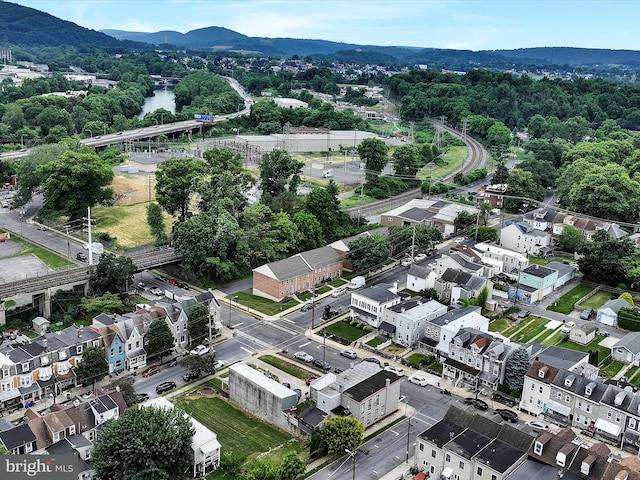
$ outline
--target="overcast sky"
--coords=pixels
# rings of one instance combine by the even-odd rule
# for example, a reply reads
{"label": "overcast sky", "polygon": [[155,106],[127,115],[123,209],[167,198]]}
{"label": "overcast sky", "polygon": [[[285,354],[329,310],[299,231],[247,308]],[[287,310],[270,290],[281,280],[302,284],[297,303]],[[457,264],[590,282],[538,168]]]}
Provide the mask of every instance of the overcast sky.
{"label": "overcast sky", "polygon": [[640,1],[636,0],[459,0],[144,0],[12,0],[12,2],[31,7],[91,29],[114,29],[148,32],[171,30],[183,32],[210,26],[224,27],[249,36],[319,39],[360,44],[413,46],[417,47],[482,50],[554,46],[640,50]]}

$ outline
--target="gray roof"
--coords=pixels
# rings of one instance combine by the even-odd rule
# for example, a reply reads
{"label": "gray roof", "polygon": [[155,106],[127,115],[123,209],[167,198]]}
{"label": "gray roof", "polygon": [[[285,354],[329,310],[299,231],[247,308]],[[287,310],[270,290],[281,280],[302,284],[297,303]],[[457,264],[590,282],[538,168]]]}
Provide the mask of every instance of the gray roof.
{"label": "gray roof", "polygon": [[11,429],[0,432],[0,443],[2,444],[10,451],[20,446],[36,441],[36,438],[34,434],[27,423],[23,423]]}
{"label": "gray roof", "polygon": [[385,284],[380,284],[367,288],[361,289],[353,292],[353,294],[357,294],[380,303],[384,303],[400,297],[398,295],[390,291],[391,285]]}
{"label": "gray roof", "polygon": [[549,365],[567,370],[573,367],[577,364],[588,358],[588,353],[584,352],[576,351],[556,346],[549,346],[534,355],[540,361]]}
{"label": "gray roof", "polygon": [[542,207],[531,211],[524,214],[523,218],[532,221],[541,221],[552,222],[556,215],[556,210],[552,208],[546,207]]}
{"label": "gray roof", "polygon": [[612,299],[606,302],[599,310],[607,309],[611,309],[613,312],[618,313],[621,308],[633,308],[631,304],[625,300],[620,298],[615,298],[617,299]]}
{"label": "gray roof", "polygon": [[572,271],[576,271],[576,267],[554,260],[550,262],[545,266],[558,271],[558,277],[562,277],[566,275]]}
{"label": "gray roof", "polygon": [[631,352],[635,354],[640,352],[640,332],[630,332],[620,339],[612,348],[625,348]]}
{"label": "gray roof", "polygon": [[530,266],[523,270],[523,273],[541,278],[547,277],[553,274],[555,270],[542,266],[535,264]]}
{"label": "gray roof", "polygon": [[382,370],[344,391],[344,395],[349,397],[358,402],[360,402],[376,393],[380,391],[385,387],[388,378],[392,384],[393,383],[402,381],[402,378],[394,373],[384,370]]}
{"label": "gray roof", "polygon": [[398,214],[397,216],[418,222],[432,217],[436,214],[428,210],[416,207],[414,207],[409,209]]}
{"label": "gray roof", "polygon": [[297,254],[285,259],[270,263],[257,269],[266,267],[273,273],[278,280],[284,280],[296,278],[306,273],[329,266],[342,263],[342,257],[330,246],[323,247]]}
{"label": "gray roof", "polygon": [[420,278],[425,278],[434,270],[429,266],[424,266],[413,263],[410,267],[407,275],[411,275]]}
{"label": "gray roof", "polygon": [[583,331],[587,335],[597,331],[597,327],[592,323],[586,323],[577,326],[575,328]]}
{"label": "gray roof", "polygon": [[[576,372],[570,372],[564,369],[559,369],[552,383],[555,386],[596,403],[599,403],[601,398],[603,397],[608,387],[606,384],[583,377]],[[591,394],[587,395],[586,391],[588,386],[591,390]],[[567,385],[567,379],[571,385]]]}
{"label": "gray roof", "polygon": [[469,306],[460,309],[456,309],[452,310],[441,316],[430,321],[430,323],[442,326],[443,325],[459,319],[474,312],[481,314],[481,307],[475,306]]}

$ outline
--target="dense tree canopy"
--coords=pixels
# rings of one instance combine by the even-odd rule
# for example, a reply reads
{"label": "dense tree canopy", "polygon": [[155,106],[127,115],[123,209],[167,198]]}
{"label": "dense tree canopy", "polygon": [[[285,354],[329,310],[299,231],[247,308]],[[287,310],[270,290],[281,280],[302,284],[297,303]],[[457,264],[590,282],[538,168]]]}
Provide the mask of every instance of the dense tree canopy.
{"label": "dense tree canopy", "polygon": [[328,449],[329,454],[336,455],[340,455],[344,454],[345,450],[355,451],[362,441],[364,430],[364,426],[356,419],[351,417],[333,416],[324,422],[322,430],[322,435]]}
{"label": "dense tree canopy", "polygon": [[188,470],[193,460],[192,439],[195,432],[190,421],[182,409],[176,408],[169,409],[150,407],[128,409],[117,419],[108,420],[99,430],[95,446],[92,452],[92,462],[98,478],[102,480],[168,480],[181,475]]}
{"label": "dense tree canopy", "polygon": [[364,272],[373,268],[378,267],[389,257],[390,245],[387,239],[380,234],[375,234],[371,235],[364,235],[352,240],[349,244],[349,251],[347,254],[347,259],[351,264],[355,272]]}

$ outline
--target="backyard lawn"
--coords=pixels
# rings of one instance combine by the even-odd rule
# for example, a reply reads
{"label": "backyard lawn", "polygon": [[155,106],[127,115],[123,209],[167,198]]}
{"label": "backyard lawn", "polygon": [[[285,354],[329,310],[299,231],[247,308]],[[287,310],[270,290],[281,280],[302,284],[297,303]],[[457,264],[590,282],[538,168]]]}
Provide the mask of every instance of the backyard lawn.
{"label": "backyard lawn", "polygon": [[527,343],[532,340],[532,339],[546,330],[545,326],[549,321],[548,319],[539,317],[532,317],[523,327],[524,321],[522,324],[516,325],[507,330],[504,334],[516,342]]}
{"label": "backyard lawn", "polygon": [[573,311],[575,304],[593,289],[584,285],[579,285],[574,288],[565,294],[554,304],[551,305],[546,309],[567,315]]}
{"label": "backyard lawn", "polygon": [[296,377],[303,380],[316,374],[295,364],[270,355],[264,355],[258,358],[268,364],[286,373]]}
{"label": "backyard lawn", "polygon": [[602,291],[598,291],[588,299],[580,305],[586,308],[591,308],[595,311],[599,309],[603,305],[612,298],[612,294],[610,292]]}
{"label": "backyard lawn", "polygon": [[226,297],[232,299],[237,303],[243,305],[248,308],[264,313],[266,315],[275,315],[290,308],[300,304],[300,303],[295,300],[291,300],[287,302],[279,303],[266,298],[254,295],[244,292],[237,292]]}
{"label": "backyard lawn", "polygon": [[612,378],[623,368],[624,364],[621,362],[613,360],[609,356],[600,366],[600,375],[604,378]]}

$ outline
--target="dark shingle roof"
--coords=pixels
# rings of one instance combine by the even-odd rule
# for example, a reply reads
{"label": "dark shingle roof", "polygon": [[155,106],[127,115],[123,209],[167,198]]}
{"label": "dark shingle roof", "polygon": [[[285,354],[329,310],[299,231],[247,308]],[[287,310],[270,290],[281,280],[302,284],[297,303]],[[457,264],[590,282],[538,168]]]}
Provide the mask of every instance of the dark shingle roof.
{"label": "dark shingle roof", "polygon": [[22,445],[28,444],[36,441],[36,437],[27,423],[23,423],[7,431],[0,432],[0,443],[2,444],[10,451]]}
{"label": "dark shingle roof", "polygon": [[360,402],[384,388],[386,384],[386,380],[389,379],[391,384],[402,381],[402,377],[400,377],[394,373],[383,370],[351,387],[344,391],[344,395],[348,396],[358,402]]}

